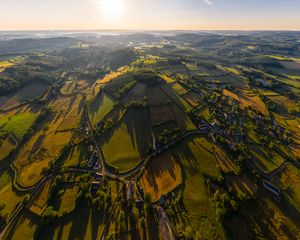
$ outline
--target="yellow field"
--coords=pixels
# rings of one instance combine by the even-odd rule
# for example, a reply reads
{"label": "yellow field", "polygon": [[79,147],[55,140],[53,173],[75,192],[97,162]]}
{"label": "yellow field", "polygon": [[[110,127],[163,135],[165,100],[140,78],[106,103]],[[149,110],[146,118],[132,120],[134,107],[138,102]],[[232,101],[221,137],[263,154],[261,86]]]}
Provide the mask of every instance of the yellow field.
{"label": "yellow field", "polygon": [[151,160],[149,164],[146,168],[142,176],[141,182],[144,189],[145,193],[151,196],[152,201],[157,201],[161,196],[166,194],[174,190],[178,186],[182,183],[182,175],[180,167],[171,154],[171,152],[167,152],[162,154],[158,157]]}
{"label": "yellow field", "polygon": [[76,145],[78,146],[73,147],[68,156],[64,162],[64,166],[77,166],[82,162],[87,160],[86,157],[83,147],[79,145],[80,146]]}
{"label": "yellow field", "polygon": [[297,105],[297,101],[294,101],[285,96],[270,96],[269,98],[274,102],[275,102],[278,107],[280,111],[284,111],[281,113],[284,113],[294,109]]}
{"label": "yellow field", "polygon": [[189,103],[194,107],[198,106],[202,101],[202,100],[201,96],[193,92],[191,92],[189,93],[184,96],[185,100]]}
{"label": "yellow field", "polygon": [[75,203],[77,195],[78,188],[76,187],[68,187],[70,188],[66,188],[64,193],[61,198],[59,209],[58,211],[60,216],[66,212],[71,212],[75,207]]}
{"label": "yellow field", "polygon": [[95,100],[91,103],[90,108],[90,114],[91,121],[93,125],[97,124],[99,121],[103,120],[104,117],[113,109],[115,102],[112,98],[102,92],[99,96],[97,96]]}
{"label": "yellow field", "polygon": [[216,147],[214,151],[215,152],[215,156],[218,163],[218,165],[222,172],[226,173],[230,173],[235,172],[235,165],[233,164],[233,160],[230,159],[227,155],[225,151],[220,147]]}
{"label": "yellow field", "polygon": [[289,57],[274,55],[265,55],[267,56],[280,61],[289,61],[300,62],[300,58]]}
{"label": "yellow field", "polygon": [[39,224],[39,220],[38,218],[34,218],[34,219],[27,213],[23,215],[22,215],[17,223],[18,224],[16,228],[9,231],[9,236],[3,239],[17,240],[24,239],[34,239],[34,235],[36,231],[37,227],[38,222]]}
{"label": "yellow field", "polygon": [[0,161],[4,159],[10,154],[12,150],[14,150],[16,146],[13,140],[8,137],[2,140],[0,138]]}
{"label": "yellow field", "polygon": [[122,172],[127,171],[131,169],[136,166],[140,162],[144,155],[147,148],[151,142],[151,126],[149,114],[147,109],[141,109],[137,110],[131,110],[126,113],[122,120],[115,126],[111,129],[106,132],[101,136],[100,143],[107,163],[117,168]]}
{"label": "yellow field", "polygon": [[239,194],[237,193],[242,193],[248,198],[254,198],[256,195],[257,189],[257,185],[253,182],[248,179],[245,175],[239,176],[234,175],[230,175],[225,177],[227,182],[228,186],[230,186],[234,193]]}
{"label": "yellow field", "polygon": [[125,73],[124,68],[123,71],[113,72],[112,72],[104,77],[103,79],[97,81],[97,83],[104,84],[108,83],[112,80],[120,76]]}
{"label": "yellow field", "polygon": [[44,212],[43,211],[47,206],[47,201],[49,196],[51,184],[51,182],[49,179],[43,186],[41,190],[37,195],[30,206],[29,207],[30,211],[38,215],[40,215]]}
{"label": "yellow field", "polygon": [[197,229],[203,238],[204,239],[225,239],[222,226],[219,221],[216,220],[215,209],[211,201],[211,197],[206,182],[207,177],[217,179],[221,174],[217,166],[214,156],[208,151],[211,151],[211,144],[204,138],[195,138],[197,137],[187,139],[173,149],[173,155],[183,166],[185,170],[183,200],[186,211],[188,225],[195,229]]}
{"label": "yellow field", "polygon": [[168,76],[164,74],[163,74],[159,76],[167,82],[167,83],[171,83],[175,82],[175,80]]}
{"label": "yellow field", "polygon": [[74,81],[67,81],[63,87],[62,87],[60,91],[61,91],[62,94],[72,94],[75,88],[76,84],[76,82]]}
{"label": "yellow field", "polygon": [[179,95],[183,95],[189,92],[179,84],[177,83],[173,84],[172,85],[173,90],[177,92]]}
{"label": "yellow field", "polygon": [[19,194],[13,189],[13,185],[12,181],[13,181],[12,177],[10,176],[8,172],[3,172],[5,173],[0,174],[0,204],[5,204],[5,209],[4,207],[3,213],[8,215],[9,217],[13,213],[18,204],[23,200],[23,195]]}
{"label": "yellow field", "polygon": [[242,109],[244,109],[248,107],[250,107],[259,111],[263,114],[265,115],[269,115],[269,112],[266,106],[260,97],[253,94],[246,90],[243,90],[240,96],[226,89],[223,90],[223,95],[230,97],[236,100],[239,104]]}
{"label": "yellow field", "polygon": [[5,69],[10,67],[14,65],[14,63],[7,61],[0,61],[0,73],[5,71]]}
{"label": "yellow field", "polygon": [[69,142],[74,132],[70,131],[59,132],[61,126],[65,121],[70,122],[70,118],[78,117],[73,123],[73,127],[80,122],[80,117],[82,113],[82,106],[81,102],[82,98],[80,95],[75,97],[65,97],[59,98],[51,103],[50,106],[54,113],[47,118],[45,126],[47,126],[34,134],[19,151],[15,159],[14,163],[18,171],[18,181],[25,186],[32,186],[43,177],[43,169],[48,166],[49,162],[56,159],[60,155],[61,151]]}

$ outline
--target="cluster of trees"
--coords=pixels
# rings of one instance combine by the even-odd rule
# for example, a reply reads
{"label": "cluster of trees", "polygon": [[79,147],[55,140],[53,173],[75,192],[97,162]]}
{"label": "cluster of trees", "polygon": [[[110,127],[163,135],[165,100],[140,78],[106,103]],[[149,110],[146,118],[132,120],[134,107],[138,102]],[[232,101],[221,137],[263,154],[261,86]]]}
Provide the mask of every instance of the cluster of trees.
{"label": "cluster of trees", "polygon": [[133,73],[133,77],[136,81],[144,83],[149,87],[151,87],[165,83],[164,82],[164,81],[158,74],[153,71],[149,69],[142,69]]}
{"label": "cluster of trees", "polygon": [[17,81],[10,77],[5,76],[1,76],[3,77],[0,77],[0,95],[4,95],[20,88],[21,84],[21,83]]}
{"label": "cluster of trees", "polygon": [[55,177],[54,182],[51,187],[50,192],[50,197],[48,198],[48,202],[50,202],[61,197],[63,195],[64,191],[65,190],[60,190],[60,185],[62,184],[63,180],[62,176],[60,175],[59,175]]}
{"label": "cluster of trees", "polygon": [[53,222],[54,222],[55,219],[59,217],[58,212],[54,210],[52,206],[50,206],[46,208],[42,214],[41,218],[41,222],[42,226],[45,226]]}
{"label": "cluster of trees", "polygon": [[216,191],[214,195],[214,200],[216,215],[218,221],[223,222],[224,220],[224,218],[237,211],[239,206],[238,207],[238,203],[233,199],[230,199],[229,195],[226,193],[222,194],[221,195],[219,191]]}
{"label": "cluster of trees", "polygon": [[0,77],[0,95],[4,95],[15,91],[19,89],[27,84],[31,82],[37,81],[38,82],[43,82],[50,85],[55,82],[60,80],[59,75],[56,73],[52,72],[33,69],[32,68],[31,66],[14,66],[6,69],[6,75]]}
{"label": "cluster of trees", "polygon": [[3,209],[5,208],[5,204],[0,204],[0,230],[6,223],[7,217],[8,216],[3,213]]}
{"label": "cluster of trees", "polygon": [[76,205],[85,204],[90,205],[92,201],[93,198],[90,191],[91,191],[91,189],[93,178],[90,174],[85,174],[81,176],[80,175],[79,182],[78,191],[76,201]]}
{"label": "cluster of trees", "polygon": [[120,99],[123,97],[135,86],[136,82],[131,73],[126,73],[122,75],[110,82],[106,85],[105,86],[103,90],[107,92],[114,97],[118,99]]}
{"label": "cluster of trees", "polygon": [[147,107],[147,96],[145,96],[142,102],[140,101],[133,101],[133,100],[126,104],[125,107],[127,109],[131,108],[132,107],[139,108],[143,108]]}
{"label": "cluster of trees", "polygon": [[160,135],[160,136],[157,137],[157,144],[162,145],[163,145],[169,142],[171,140],[169,139],[174,139],[174,140],[179,137],[180,133],[180,130],[177,126],[177,128],[169,130],[165,129]]}
{"label": "cluster of trees", "polygon": [[242,173],[242,171],[245,167],[245,161],[250,159],[250,155],[248,150],[245,144],[239,143],[232,143],[230,146],[224,137],[220,135],[216,135],[216,140],[224,147],[226,151],[233,160],[234,165],[235,163],[236,170],[238,174]]}

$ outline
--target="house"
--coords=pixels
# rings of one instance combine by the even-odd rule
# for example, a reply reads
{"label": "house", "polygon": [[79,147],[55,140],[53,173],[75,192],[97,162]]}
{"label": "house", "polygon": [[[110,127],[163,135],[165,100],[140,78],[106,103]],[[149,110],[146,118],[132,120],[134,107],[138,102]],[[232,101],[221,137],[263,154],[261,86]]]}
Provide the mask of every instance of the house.
{"label": "house", "polygon": [[95,175],[95,179],[98,180],[102,180],[103,178],[103,174],[102,173],[98,173],[98,171]]}
{"label": "house", "polygon": [[93,181],[92,184],[91,188],[93,189],[91,190],[98,190],[100,186],[100,182],[98,181]]}

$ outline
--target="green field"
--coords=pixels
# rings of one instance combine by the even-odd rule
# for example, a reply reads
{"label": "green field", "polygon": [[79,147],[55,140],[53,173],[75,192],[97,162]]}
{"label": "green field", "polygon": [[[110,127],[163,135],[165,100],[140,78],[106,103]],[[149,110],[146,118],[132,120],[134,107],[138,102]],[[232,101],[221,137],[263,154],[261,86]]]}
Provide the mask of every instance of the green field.
{"label": "green field", "polygon": [[90,108],[90,115],[92,124],[94,125],[100,121],[113,109],[115,102],[113,99],[106,94],[100,94],[100,95],[96,97],[95,101],[91,103]]}
{"label": "green field", "polygon": [[281,165],[285,160],[282,156],[277,153],[273,152],[272,151],[273,156],[270,156],[268,152],[264,147],[259,146],[255,145],[251,145],[250,147],[249,145],[250,153],[252,158],[252,162],[259,168],[265,172],[269,172],[275,169]]}
{"label": "green field", "polygon": [[197,231],[206,239],[225,239],[224,235],[224,231],[221,225],[216,219],[215,210],[211,203],[211,199],[205,179],[207,177],[216,179],[221,175],[218,169],[214,156],[205,149],[211,150],[211,145],[203,138],[191,138],[178,145],[173,151],[173,155],[182,165],[184,169],[185,175],[183,196],[183,200],[188,220],[186,224],[188,224]]}
{"label": "green field", "polygon": [[300,209],[300,171],[294,166],[290,164],[288,164],[279,175],[278,178],[275,179],[281,187],[283,189],[284,197],[288,203],[290,203],[299,213]]}
{"label": "green field", "polygon": [[29,129],[32,125],[36,119],[38,115],[37,113],[26,112],[24,113],[16,114],[16,115],[9,117],[4,117],[0,119],[0,137],[1,135],[1,131],[3,135],[6,132],[12,133],[19,141],[22,140],[23,136],[27,133]]}
{"label": "green field", "polygon": [[0,173],[0,204],[5,204],[4,213],[8,215],[9,217],[13,213],[19,203],[23,200],[24,194],[21,194],[17,192],[16,191],[13,187],[13,180],[8,171]]}
{"label": "green field", "polygon": [[66,159],[64,161],[64,165],[62,165],[66,167],[71,166],[78,166],[83,163],[86,163],[87,159],[87,150],[85,146],[83,145],[78,145],[74,147],[73,147],[70,152]]}
{"label": "green field", "polygon": [[8,137],[4,139],[1,139],[0,137],[0,161],[6,158],[12,151],[13,150],[14,150],[16,146],[14,141],[9,137]]}
{"label": "green field", "polygon": [[149,114],[147,109],[133,109],[128,111],[120,123],[116,123],[118,124],[111,129],[110,129],[100,137],[100,143],[104,153],[105,158],[108,164],[117,168],[121,172],[129,170],[137,165],[141,160],[145,154],[149,144],[151,143],[151,126]]}

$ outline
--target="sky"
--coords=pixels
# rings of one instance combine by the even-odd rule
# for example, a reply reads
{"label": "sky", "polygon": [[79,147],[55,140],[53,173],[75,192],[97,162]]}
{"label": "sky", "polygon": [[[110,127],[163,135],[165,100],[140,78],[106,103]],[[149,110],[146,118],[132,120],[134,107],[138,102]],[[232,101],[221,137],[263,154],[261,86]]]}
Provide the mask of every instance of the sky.
{"label": "sky", "polygon": [[300,30],[300,0],[0,0],[0,31],[13,30]]}

